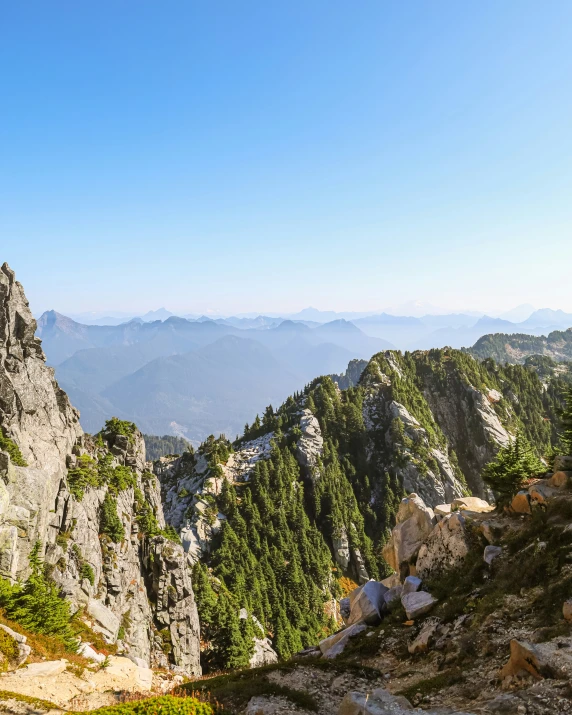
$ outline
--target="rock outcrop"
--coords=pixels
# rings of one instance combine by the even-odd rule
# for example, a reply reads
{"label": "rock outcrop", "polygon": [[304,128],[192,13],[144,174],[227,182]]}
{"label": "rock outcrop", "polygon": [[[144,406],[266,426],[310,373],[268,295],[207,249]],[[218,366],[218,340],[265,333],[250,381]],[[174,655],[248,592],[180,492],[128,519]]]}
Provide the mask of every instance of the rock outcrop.
{"label": "rock outcrop", "polygon": [[[121,650],[149,664],[177,666],[190,675],[200,673],[198,617],[192,589],[190,566],[182,548],[158,535],[165,526],[158,480],[146,469],[144,440],[134,425],[118,423],[94,438],[81,432],[79,415],[55,381],[53,370],[46,366],[40,341],[34,337],[36,326],[21,286],[15,279],[14,274],[5,263],[0,270],[0,423],[5,449],[0,452],[0,576],[14,580],[28,577],[30,551],[39,540],[47,567],[74,612],[78,612],[110,642],[117,642]],[[103,527],[105,519],[113,525]]]}

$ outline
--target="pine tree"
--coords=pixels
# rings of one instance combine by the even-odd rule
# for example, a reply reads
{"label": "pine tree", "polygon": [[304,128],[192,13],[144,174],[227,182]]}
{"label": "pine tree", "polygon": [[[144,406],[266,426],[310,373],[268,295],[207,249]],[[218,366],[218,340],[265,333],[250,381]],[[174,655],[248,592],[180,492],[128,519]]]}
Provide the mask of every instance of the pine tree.
{"label": "pine tree", "polygon": [[100,534],[106,534],[114,543],[120,543],[125,537],[125,532],[123,524],[117,513],[117,504],[115,499],[107,492],[100,510]]}
{"label": "pine tree", "polygon": [[47,578],[44,572],[43,563],[40,555],[41,544],[38,540],[31,551],[29,561],[31,570],[31,574],[21,590],[17,591],[6,606],[6,614],[13,620],[34,633],[59,637],[70,651],[77,650],[77,641],[71,628],[70,623],[71,617],[68,603],[60,595],[56,584]]}
{"label": "pine tree", "polygon": [[560,418],[561,431],[560,432],[560,440],[566,454],[571,455],[572,453],[572,386],[568,386],[565,393],[565,406],[561,413]]}
{"label": "pine tree", "polygon": [[483,479],[494,491],[501,506],[508,503],[517,491],[521,489],[528,479],[543,471],[544,467],[535,454],[528,441],[521,432],[517,432],[515,438],[506,446],[500,448],[494,460],[487,464],[483,471]]}

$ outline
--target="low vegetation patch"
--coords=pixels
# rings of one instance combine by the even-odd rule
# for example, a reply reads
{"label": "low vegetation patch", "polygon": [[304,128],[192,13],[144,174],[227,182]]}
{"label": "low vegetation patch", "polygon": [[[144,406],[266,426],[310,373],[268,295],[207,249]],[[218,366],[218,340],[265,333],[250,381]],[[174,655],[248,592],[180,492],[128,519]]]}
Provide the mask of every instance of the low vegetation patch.
{"label": "low vegetation patch", "polygon": [[188,691],[207,692],[226,707],[233,709],[242,709],[253,696],[282,696],[294,704],[313,712],[317,711],[318,705],[315,699],[307,692],[298,690],[272,682],[265,676],[272,671],[292,670],[297,664],[291,663],[281,663],[254,669],[248,669],[217,676],[200,681],[194,681],[180,686],[180,691],[184,692]]}
{"label": "low vegetation patch", "polygon": [[92,715],[215,715],[222,712],[218,705],[202,701],[195,697],[178,697],[171,695],[165,695],[159,697],[144,699],[101,708],[91,711]]}
{"label": "low vegetation patch", "polygon": [[3,434],[2,430],[0,428],[0,451],[4,451],[8,453],[13,464],[17,466],[26,467],[27,463],[24,459],[17,444]]}

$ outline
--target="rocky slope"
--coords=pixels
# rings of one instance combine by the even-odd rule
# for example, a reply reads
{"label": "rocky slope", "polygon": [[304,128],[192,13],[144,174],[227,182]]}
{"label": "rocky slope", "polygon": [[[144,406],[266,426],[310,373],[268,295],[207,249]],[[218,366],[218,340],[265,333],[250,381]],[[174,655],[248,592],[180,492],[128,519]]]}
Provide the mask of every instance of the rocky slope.
{"label": "rocky slope", "polygon": [[29,554],[38,541],[47,567],[73,609],[109,642],[142,664],[179,667],[182,672],[199,674],[199,628],[188,560],[183,548],[166,537],[158,481],[146,470],[144,440],[134,425],[115,423],[95,439],[83,434],[79,424],[79,416],[57,384],[52,369],[47,366],[24,292],[6,263],[0,269],[0,425],[2,433],[0,461],[0,575],[13,581],[27,578]]}
{"label": "rocky slope", "polygon": [[[267,409],[262,419],[257,418],[233,448],[225,439],[206,441],[197,452],[157,461],[153,468],[161,483],[166,520],[178,530],[190,559],[207,564],[213,589],[223,583],[242,606],[254,614],[277,642],[276,629],[284,610],[290,609],[293,632],[278,651],[283,658],[290,654],[295,641],[307,646],[320,628],[328,630],[340,616],[331,601],[350,580],[358,584],[387,575],[390,567],[399,568],[383,550],[403,493],[416,492],[430,508],[472,495],[491,500],[492,496],[482,483],[481,470],[519,428],[542,450],[548,450],[554,438],[558,391],[526,366],[501,367],[491,363],[483,364],[457,350],[437,350],[407,354],[392,352],[376,354],[365,368],[359,366],[358,384],[342,391],[329,377],[319,378],[277,410]],[[279,580],[301,578],[282,569],[281,558],[286,563],[307,563],[306,569],[317,566],[312,584],[320,588],[322,600],[309,605],[306,586],[284,589]],[[308,536],[302,537],[287,506],[294,497],[284,483],[292,484],[304,509]],[[259,573],[253,565],[277,550],[272,572]],[[314,540],[314,553],[308,561],[302,545],[306,538]],[[294,615],[300,611],[310,616],[306,626]],[[253,584],[244,592],[243,583]]]}
{"label": "rocky slope", "polygon": [[509,334],[497,333],[482,336],[467,352],[480,359],[491,357],[501,363],[524,363],[528,356],[537,355],[548,357],[558,362],[572,360],[572,327],[565,330],[555,330],[547,335],[537,336],[526,334]]}
{"label": "rocky slope", "polygon": [[412,711],[447,715],[543,715],[572,712],[572,608],[571,573],[572,456],[555,462],[555,472],[531,481],[506,510],[498,510],[475,497],[464,498],[430,509],[417,494],[410,494],[401,504],[387,549],[398,555],[395,565],[408,567],[383,582],[370,581],[340,601],[346,627],[285,663],[237,677],[232,675],[202,681],[199,687],[216,695],[233,711],[259,715],[317,712],[321,715],[404,715]]}

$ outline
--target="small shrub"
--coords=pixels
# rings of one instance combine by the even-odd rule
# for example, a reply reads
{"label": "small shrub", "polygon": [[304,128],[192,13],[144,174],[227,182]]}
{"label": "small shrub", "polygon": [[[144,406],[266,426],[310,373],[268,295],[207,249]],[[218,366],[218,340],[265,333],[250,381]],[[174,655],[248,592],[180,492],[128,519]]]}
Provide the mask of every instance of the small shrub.
{"label": "small shrub", "polygon": [[90,564],[85,561],[83,561],[80,567],[80,579],[87,579],[93,587],[95,580],[95,574]]}
{"label": "small shrub", "polygon": [[96,461],[88,455],[81,455],[77,461],[77,465],[75,468],[68,470],[68,485],[71,493],[77,501],[82,501],[85,490],[89,487],[97,488],[102,484]]}
{"label": "small shrub", "polygon": [[2,430],[0,428],[0,451],[4,451],[9,454],[12,464],[23,467],[28,466],[26,461],[25,461],[17,444],[3,434]]}
{"label": "small shrub", "polygon": [[215,715],[217,711],[216,707],[206,702],[202,702],[194,697],[177,697],[170,695],[162,696],[100,708],[92,711],[92,715]]}
{"label": "small shrub", "polygon": [[15,639],[2,629],[0,629],[0,652],[5,656],[6,660],[0,666],[0,671],[6,671],[8,667],[8,664],[14,661],[18,658],[19,652],[18,645]]}

